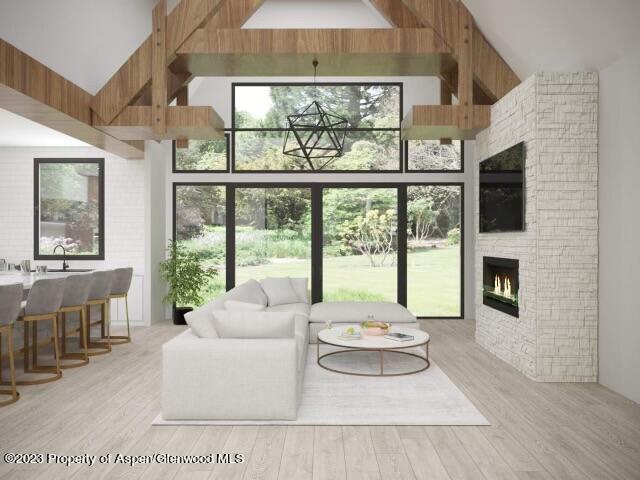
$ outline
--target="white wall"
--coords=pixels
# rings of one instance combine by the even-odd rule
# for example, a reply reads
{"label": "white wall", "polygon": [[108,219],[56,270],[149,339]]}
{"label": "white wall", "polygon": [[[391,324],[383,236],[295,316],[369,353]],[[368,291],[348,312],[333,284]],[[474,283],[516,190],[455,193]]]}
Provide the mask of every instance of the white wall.
{"label": "white wall", "polygon": [[[70,260],[71,268],[96,268],[132,266],[136,276],[132,286],[130,312],[133,323],[143,324],[142,292],[145,270],[145,238],[144,221],[145,197],[144,192],[145,162],[125,160],[91,147],[6,147],[0,149],[0,256],[15,264],[24,259],[33,259],[33,214],[34,158],[105,158],[105,261]],[[37,261],[36,264],[45,264],[53,268],[60,268],[61,261]],[[114,318],[119,314],[114,305]]]}
{"label": "white wall", "polygon": [[172,145],[168,140],[161,143],[148,140],[145,144],[144,193],[144,227],[146,248],[144,254],[145,275],[147,280],[145,287],[144,301],[147,324],[159,322],[170,317],[170,313],[163,303],[166,287],[159,274],[159,263],[164,260],[167,241],[171,236],[172,224],[168,215],[171,210],[171,200],[168,196],[172,190],[168,186],[166,179],[171,167]]}
{"label": "white wall", "polygon": [[59,0],[53,1],[31,0],[3,0],[0,9],[0,37],[28,54],[71,81],[93,94],[97,92],[151,32],[151,11],[157,0]]}
{"label": "white wall", "polygon": [[390,28],[389,24],[368,1],[356,0],[265,0],[263,4],[245,24],[242,28]]}
{"label": "white wall", "polygon": [[638,277],[640,270],[640,190],[638,183],[640,176],[640,156],[636,145],[640,127],[640,90],[637,83],[640,78],[640,56],[636,50],[600,72],[600,106],[599,129],[600,155],[599,185],[600,211],[600,274],[599,278],[600,290],[599,304],[600,308],[599,346],[600,354],[600,383],[640,403],[640,296],[638,292]]}

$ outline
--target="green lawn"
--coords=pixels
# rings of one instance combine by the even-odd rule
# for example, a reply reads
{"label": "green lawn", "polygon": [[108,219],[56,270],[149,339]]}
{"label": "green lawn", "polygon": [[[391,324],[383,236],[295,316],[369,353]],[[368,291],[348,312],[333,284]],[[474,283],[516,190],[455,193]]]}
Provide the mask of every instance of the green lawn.
{"label": "green lawn", "polygon": [[[457,316],[460,312],[460,254],[458,246],[433,249],[425,249],[408,254],[408,307],[414,314],[422,316]],[[324,259],[324,300],[396,300],[397,271],[395,266],[371,268],[364,256],[347,256],[345,257],[328,257]],[[299,260],[285,261],[280,258],[277,262],[256,266],[239,267],[236,271],[236,283],[238,284],[252,278],[259,279],[270,276],[310,277],[310,260]]]}

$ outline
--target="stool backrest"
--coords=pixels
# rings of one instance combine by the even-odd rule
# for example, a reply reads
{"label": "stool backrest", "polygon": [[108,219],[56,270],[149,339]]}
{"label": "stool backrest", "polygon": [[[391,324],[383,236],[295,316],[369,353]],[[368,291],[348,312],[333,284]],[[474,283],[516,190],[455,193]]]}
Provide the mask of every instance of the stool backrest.
{"label": "stool backrest", "polygon": [[61,305],[64,292],[65,278],[57,278],[53,279],[41,279],[34,282],[28,294],[25,309],[25,315],[40,315],[51,314],[57,312]]}
{"label": "stool backrest", "polygon": [[61,307],[66,307],[79,306],[83,305],[87,302],[92,284],[93,278],[92,274],[82,274],[78,275],[71,275],[65,278],[65,284],[64,293]]}
{"label": "stool backrest", "polygon": [[128,293],[132,280],[133,268],[129,267],[127,268],[120,268],[113,270],[114,274],[112,283],[111,288],[111,295],[120,295]]}
{"label": "stool backrest", "polygon": [[0,326],[13,324],[19,315],[23,293],[23,284],[11,284],[13,285],[0,286]]}
{"label": "stool backrest", "polygon": [[88,300],[97,300],[106,299],[110,295],[113,276],[113,270],[107,270],[105,271],[97,271],[92,273],[92,282],[89,294]]}

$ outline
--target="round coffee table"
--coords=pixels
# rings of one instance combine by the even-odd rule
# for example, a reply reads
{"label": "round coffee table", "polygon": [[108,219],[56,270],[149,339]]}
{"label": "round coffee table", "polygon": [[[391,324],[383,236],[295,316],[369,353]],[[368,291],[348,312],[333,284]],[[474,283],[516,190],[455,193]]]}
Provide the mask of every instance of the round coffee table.
{"label": "round coffee table", "polygon": [[[320,367],[333,372],[344,374],[362,376],[397,376],[414,374],[428,369],[430,365],[428,354],[428,350],[430,337],[428,333],[417,329],[391,326],[391,332],[403,333],[414,337],[412,341],[401,342],[384,338],[384,336],[364,336],[358,340],[341,339],[340,337],[347,326],[334,326],[333,328],[321,330],[318,334],[317,351],[317,362]],[[379,373],[361,373],[335,369],[323,364],[322,360],[330,356],[343,353],[372,352],[379,352],[380,364]],[[384,352],[414,357],[423,361],[425,365],[417,369],[403,372],[385,373],[384,368]],[[320,355],[320,344],[342,347],[342,349]],[[425,357],[404,350],[425,346]]]}

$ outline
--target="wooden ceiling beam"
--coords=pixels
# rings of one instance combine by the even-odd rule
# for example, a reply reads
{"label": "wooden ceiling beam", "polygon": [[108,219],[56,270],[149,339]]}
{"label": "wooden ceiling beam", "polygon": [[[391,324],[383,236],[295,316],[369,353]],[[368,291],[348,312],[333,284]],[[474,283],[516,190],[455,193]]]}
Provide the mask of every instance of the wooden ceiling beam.
{"label": "wooden ceiling beam", "polygon": [[[189,102],[189,88],[187,84],[177,92],[176,97],[176,102],[177,106],[188,106]],[[176,148],[188,148],[189,144],[189,138],[178,138],[176,141]]]}
{"label": "wooden ceiling beam", "polygon": [[233,28],[241,28],[244,24],[264,2],[264,0],[235,0],[231,1],[224,1],[217,13],[210,18],[203,28],[210,30]]}
{"label": "wooden ceiling beam", "polygon": [[458,37],[455,42],[458,46],[457,55],[457,96],[459,104],[463,106],[469,106],[474,104],[473,91],[473,80],[474,76],[473,71],[472,46],[473,36],[473,20],[471,14],[462,3],[458,3]]}
{"label": "wooden ceiling beam", "polygon": [[403,140],[427,139],[437,140],[444,138],[449,138],[467,140],[474,139],[478,132],[490,126],[490,105],[473,105],[469,106],[451,105],[414,105],[402,121],[402,136]]}
{"label": "wooden ceiling beam", "polygon": [[423,25],[432,28],[442,40],[452,51],[457,52],[458,30],[458,21],[457,0],[401,0],[404,4],[416,17]]}
{"label": "wooden ceiling beam", "polygon": [[155,113],[152,106],[128,106],[111,123],[97,121],[96,128],[115,137],[126,140],[173,140],[183,138],[206,139],[224,138],[224,122],[212,107],[204,106],[170,106],[166,108],[166,130],[161,135],[154,131]]}
{"label": "wooden ceiling beam", "polygon": [[308,76],[312,74],[311,62],[316,57],[320,63],[319,70],[322,75],[348,76],[353,75],[436,75],[441,71],[451,68],[453,62],[450,49],[443,44],[430,28],[405,29],[223,29],[215,30],[199,29],[178,51],[176,62],[180,69],[188,70],[197,76]]}
{"label": "wooden ceiling beam", "polygon": [[[188,84],[193,77],[191,74],[181,73],[174,73],[170,70],[168,70],[167,75],[168,84],[167,95],[167,104],[171,103],[176,97],[179,91]],[[131,106],[148,106],[152,105],[151,88],[151,83],[144,88],[139,97],[135,99]]]}
{"label": "wooden ceiling beam", "polygon": [[473,30],[473,68],[475,81],[486,95],[494,102],[505,96],[510,91],[515,87],[520,84],[520,79],[488,41],[476,25],[474,23]]}
{"label": "wooden ceiling beam", "polygon": [[400,0],[370,0],[370,2],[383,17],[393,26],[397,28],[421,28],[426,27],[405,4]]}
{"label": "wooden ceiling beam", "polygon": [[166,112],[168,96],[168,74],[167,57],[166,53],[167,49],[167,37],[166,0],[159,0],[152,12],[152,82],[151,86],[152,98],[153,124],[152,129],[154,134],[162,138],[166,132]]}
{"label": "wooden ceiling beam", "polygon": [[[483,97],[495,102],[520,83],[520,79],[492,46],[480,30],[471,17],[472,32],[471,41],[473,45],[471,53],[472,57],[471,64],[473,72],[473,81],[483,90]],[[462,2],[458,0],[401,0],[415,15],[425,25],[431,27],[447,46],[451,48],[456,61],[465,45],[460,43],[461,35],[459,31],[460,26],[459,11],[460,7],[468,11]]]}
{"label": "wooden ceiling beam", "polygon": [[[103,122],[111,122],[122,110],[136,99],[150,82],[152,77],[152,58],[153,52],[151,35],[149,36],[128,59],[123,65],[107,82],[91,101],[91,107]],[[167,15],[166,55],[168,64],[172,61],[177,50],[192,33],[206,23],[219,9],[222,2],[231,0],[183,0]]]}
{"label": "wooden ceiling beam", "polygon": [[0,38],[0,107],[101,149],[127,159],[139,159],[144,157],[144,145],[138,142],[134,143],[125,142],[106,134],[92,126],[92,115],[90,107],[91,94],[55,72],[7,42]]}

